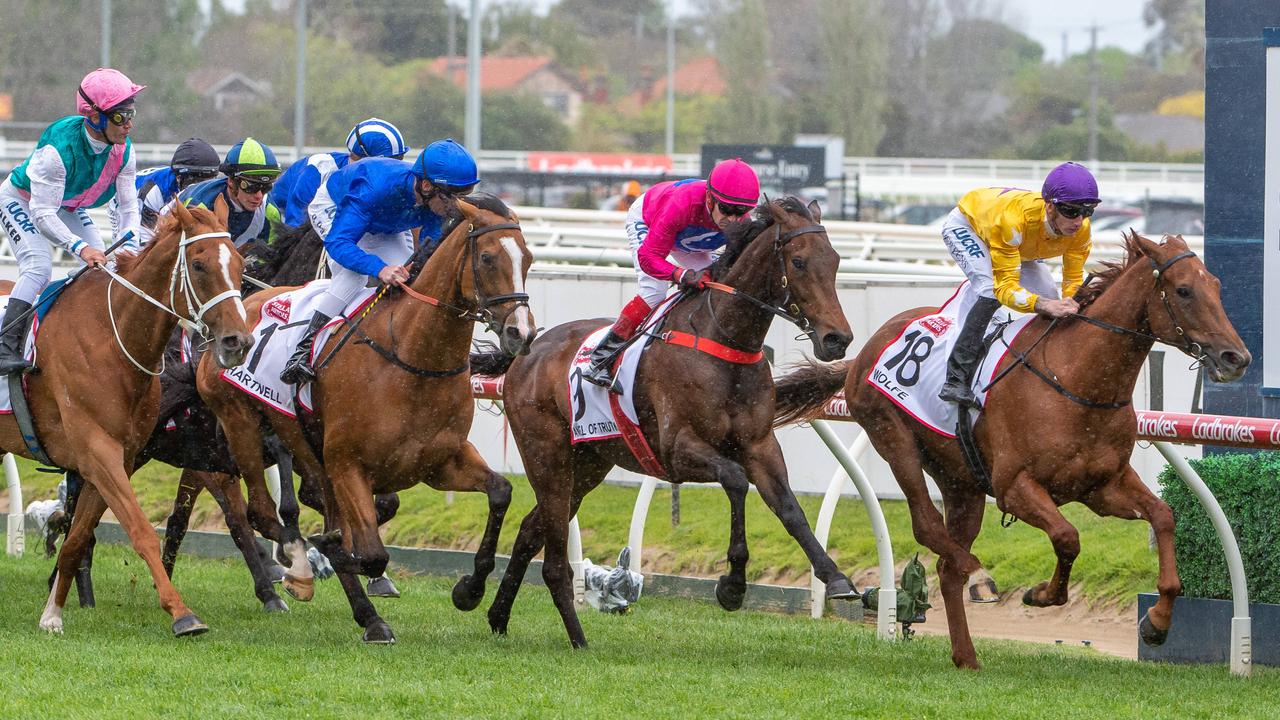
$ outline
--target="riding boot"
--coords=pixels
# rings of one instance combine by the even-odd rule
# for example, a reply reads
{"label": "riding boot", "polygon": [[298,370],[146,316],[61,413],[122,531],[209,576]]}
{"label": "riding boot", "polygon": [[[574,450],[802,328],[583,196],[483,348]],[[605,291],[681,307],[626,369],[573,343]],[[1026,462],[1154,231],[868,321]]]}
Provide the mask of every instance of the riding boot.
{"label": "riding boot", "polygon": [[948,360],[946,380],[939,394],[939,398],[947,402],[954,402],[960,405],[980,409],[981,405],[974,394],[971,387],[974,374],[985,352],[983,340],[986,328],[995,312],[1000,306],[1000,302],[993,298],[979,297],[970,310]]}
{"label": "riding boot", "polygon": [[31,321],[29,315],[32,305],[27,302],[10,297],[1,326],[4,330],[0,336],[0,375],[25,372],[34,366],[24,358],[24,348]]}
{"label": "riding boot", "polygon": [[583,372],[582,379],[593,384],[610,389],[614,381],[612,370],[613,363],[616,356],[630,338],[630,334],[624,335],[617,332],[616,328],[611,328],[606,336],[591,353],[589,366]]}
{"label": "riding boot", "polygon": [[300,384],[314,381],[316,377],[315,369],[311,366],[311,353],[316,336],[320,329],[333,318],[317,311],[312,316],[304,334],[295,351],[286,364],[279,377],[281,381],[290,384]]}

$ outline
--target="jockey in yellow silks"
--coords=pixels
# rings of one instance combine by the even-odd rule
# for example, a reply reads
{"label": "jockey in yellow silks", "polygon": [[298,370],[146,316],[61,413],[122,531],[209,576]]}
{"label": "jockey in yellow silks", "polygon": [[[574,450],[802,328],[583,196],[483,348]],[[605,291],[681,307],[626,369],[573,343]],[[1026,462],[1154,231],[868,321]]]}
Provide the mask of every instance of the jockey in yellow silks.
{"label": "jockey in yellow silks", "polygon": [[[994,312],[1002,305],[1021,312],[1035,312],[1051,317],[1063,317],[1079,311],[1073,296],[1083,281],[1083,269],[1091,248],[1090,217],[1099,202],[1096,180],[1084,166],[1068,162],[1055,167],[1048,175],[1040,193],[1010,188],[981,188],[968,192],[946,219],[942,233],[944,243],[968,279],[971,309],[949,358],[946,381],[939,395],[942,400],[974,407],[979,405],[971,389],[972,379],[984,351],[983,334]],[[1061,297],[1043,260],[1062,257],[1063,276]]]}

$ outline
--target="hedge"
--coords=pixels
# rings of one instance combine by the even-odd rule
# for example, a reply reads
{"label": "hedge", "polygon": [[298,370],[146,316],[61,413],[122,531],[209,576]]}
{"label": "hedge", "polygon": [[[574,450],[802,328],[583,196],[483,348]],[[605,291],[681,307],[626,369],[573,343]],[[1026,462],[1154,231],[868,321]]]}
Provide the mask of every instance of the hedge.
{"label": "hedge", "polygon": [[[1243,559],[1251,602],[1280,603],[1280,452],[1217,454],[1189,462],[1217,498],[1236,536]],[[1171,466],[1166,466],[1159,477],[1163,498],[1172,508],[1176,520],[1175,549],[1184,595],[1194,597],[1231,599],[1230,579],[1222,546],[1209,518],[1194,495]]]}

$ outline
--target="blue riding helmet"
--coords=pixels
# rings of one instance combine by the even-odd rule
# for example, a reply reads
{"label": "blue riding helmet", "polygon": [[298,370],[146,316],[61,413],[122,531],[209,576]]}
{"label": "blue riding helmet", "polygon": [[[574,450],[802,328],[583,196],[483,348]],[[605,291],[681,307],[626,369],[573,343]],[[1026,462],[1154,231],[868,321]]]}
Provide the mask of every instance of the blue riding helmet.
{"label": "blue riding helmet", "polygon": [[401,158],[409,149],[400,132],[393,124],[378,118],[370,118],[357,124],[348,135],[346,146],[351,154],[366,157],[378,157]]}
{"label": "blue riding helmet", "polygon": [[477,164],[472,155],[462,146],[450,138],[431,143],[418,157],[413,167],[414,174],[420,178],[429,180],[434,184],[452,188],[469,188],[479,182]]}

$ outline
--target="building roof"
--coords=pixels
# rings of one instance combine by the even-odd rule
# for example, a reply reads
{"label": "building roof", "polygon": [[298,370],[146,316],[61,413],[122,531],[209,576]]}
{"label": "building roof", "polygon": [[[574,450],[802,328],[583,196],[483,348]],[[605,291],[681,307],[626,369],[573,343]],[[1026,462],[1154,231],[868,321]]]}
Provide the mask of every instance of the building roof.
{"label": "building roof", "polygon": [[186,84],[191,90],[204,97],[211,96],[228,88],[238,84],[263,97],[270,97],[272,93],[271,84],[267,81],[254,80],[237,71],[224,68],[204,68],[190,72],[186,78]]}
{"label": "building roof", "polygon": [[[550,56],[483,56],[481,60],[481,91],[510,91],[518,89],[532,75],[543,69],[549,69],[560,74]],[[429,72],[449,80],[458,87],[466,87],[466,57],[435,57],[428,66]]]}
{"label": "building roof", "polygon": [[1151,113],[1141,114],[1116,114],[1114,121],[1116,127],[1142,145],[1155,146],[1162,144],[1171,152],[1179,152],[1203,150],[1205,133],[1203,119],[1184,115],[1163,115]]}
{"label": "building roof", "polygon": [[[723,95],[727,89],[716,58],[709,56],[704,56],[690,61],[675,69],[675,90],[677,94],[692,94]],[[650,87],[649,96],[657,98],[664,97],[667,91],[667,76],[662,72]]]}

